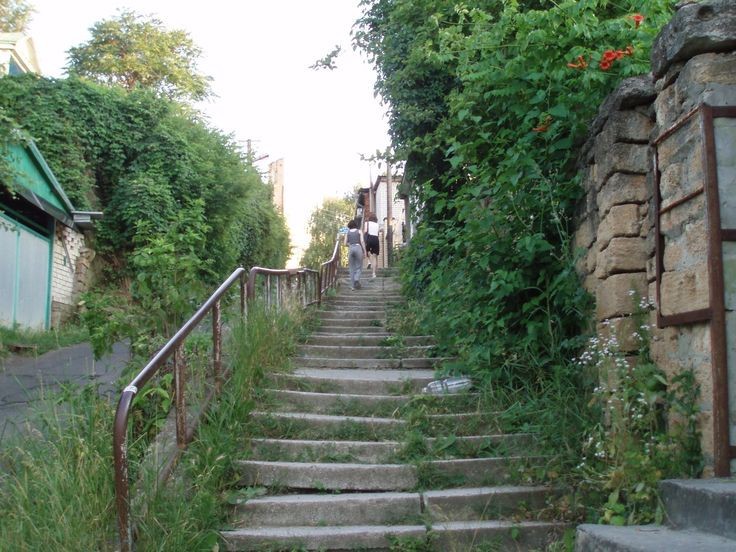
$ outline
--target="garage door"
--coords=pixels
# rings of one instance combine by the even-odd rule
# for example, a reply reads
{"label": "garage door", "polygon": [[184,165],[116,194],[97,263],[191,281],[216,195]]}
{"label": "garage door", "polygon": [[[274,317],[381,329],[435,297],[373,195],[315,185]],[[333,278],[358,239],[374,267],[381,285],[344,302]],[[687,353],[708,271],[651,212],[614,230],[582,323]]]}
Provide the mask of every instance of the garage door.
{"label": "garage door", "polygon": [[11,326],[17,324],[24,327],[43,329],[48,328],[49,314],[51,240],[0,213],[0,325]]}

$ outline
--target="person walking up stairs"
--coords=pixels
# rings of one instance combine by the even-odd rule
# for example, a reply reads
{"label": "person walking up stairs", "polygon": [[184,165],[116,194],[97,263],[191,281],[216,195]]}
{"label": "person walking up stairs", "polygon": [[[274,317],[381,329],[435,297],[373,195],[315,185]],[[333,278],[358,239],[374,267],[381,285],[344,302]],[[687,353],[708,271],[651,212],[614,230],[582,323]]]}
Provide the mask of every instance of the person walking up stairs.
{"label": "person walking up stairs", "polygon": [[228,550],[431,550],[443,551],[490,550],[543,550],[563,532],[565,525],[535,520],[531,513],[543,508],[552,494],[545,486],[514,486],[513,473],[535,459],[520,455],[530,446],[530,435],[502,435],[494,428],[493,413],[479,412],[475,394],[428,396],[420,391],[435,378],[435,368],[444,360],[430,357],[432,338],[424,336],[397,336],[386,330],[386,311],[403,303],[397,281],[380,274],[366,283],[360,293],[341,290],[321,314],[321,325],[293,360],[293,371],[274,375],[267,393],[267,407],[253,414],[259,431],[237,462],[241,486],[252,489],[248,496],[258,496],[234,507],[230,529],[220,531]]}

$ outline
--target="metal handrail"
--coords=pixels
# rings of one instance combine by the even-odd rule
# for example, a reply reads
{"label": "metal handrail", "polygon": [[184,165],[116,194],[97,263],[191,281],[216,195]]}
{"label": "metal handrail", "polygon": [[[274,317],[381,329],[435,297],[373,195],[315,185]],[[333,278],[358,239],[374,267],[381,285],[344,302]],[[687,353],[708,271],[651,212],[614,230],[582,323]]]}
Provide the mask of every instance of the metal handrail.
{"label": "metal handrail", "polygon": [[[267,276],[265,289],[269,303],[271,299],[271,278],[276,277],[276,303],[279,308],[284,299],[282,279],[286,279],[286,289],[301,296],[304,309],[311,304],[321,304],[322,295],[330,288],[337,284],[337,270],[339,263],[339,239],[337,239],[332,259],[322,264],[319,271],[310,269],[280,270],[255,267],[249,271],[247,284],[245,280],[246,269],[239,267],[231,274],[176,333],[149,361],[146,365],[123,390],[119,399],[113,426],[113,451],[116,503],[121,552],[133,551],[133,528],[130,515],[130,488],[127,452],[127,434],[129,414],[134,398],[145,385],[169,360],[173,358],[175,387],[176,435],[177,447],[173,457],[168,463],[160,479],[167,479],[174,467],[179,454],[193,438],[195,429],[186,427],[186,412],[183,343],[208,313],[212,312],[212,363],[215,395],[220,391],[223,383],[222,364],[222,336],[221,299],[236,283],[240,284],[240,314],[242,319],[246,318],[247,304],[256,299],[256,283],[259,276]],[[296,278],[296,290],[292,289]],[[316,279],[310,287],[309,282]]]}

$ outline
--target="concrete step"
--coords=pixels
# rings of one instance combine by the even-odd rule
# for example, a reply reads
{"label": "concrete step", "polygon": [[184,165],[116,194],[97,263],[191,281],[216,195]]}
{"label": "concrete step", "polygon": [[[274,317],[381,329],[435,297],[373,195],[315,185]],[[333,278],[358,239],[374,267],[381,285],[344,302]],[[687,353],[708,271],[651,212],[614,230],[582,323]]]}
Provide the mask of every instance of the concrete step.
{"label": "concrete step", "polygon": [[408,403],[411,397],[407,395],[369,395],[338,393],[321,393],[287,390],[267,390],[268,395],[278,401],[278,408],[282,411],[295,411],[317,413],[334,413],[338,411],[353,410],[378,411],[395,410]]}
{"label": "concrete step", "polygon": [[661,482],[659,486],[661,495],[667,514],[667,522],[669,526],[679,529],[692,529],[706,532],[736,540],[736,479],[715,479],[679,480],[666,480]]}
{"label": "concrete step", "polygon": [[[393,463],[397,457],[404,449],[405,443],[401,441],[388,440],[376,441],[285,439],[256,438],[249,441],[251,459],[256,460],[278,459],[288,461],[317,461],[326,462],[330,459],[360,463]],[[454,445],[461,454],[467,452],[469,457],[475,456],[479,450],[486,450],[490,447],[496,447],[512,454],[528,450],[531,440],[531,434],[490,435],[462,436],[456,438]],[[446,442],[433,438],[426,438],[425,443],[431,451],[437,442],[444,446]],[[454,457],[461,457],[457,452],[453,451]],[[446,454],[448,449],[443,449],[441,454]]]}
{"label": "concrete step", "polygon": [[464,552],[472,550],[474,546],[490,543],[493,548],[483,548],[490,550],[522,552],[546,550],[550,544],[560,539],[568,525],[562,523],[538,521],[488,520],[486,521],[457,521],[444,523],[432,524],[431,533],[435,535],[432,548],[437,551],[448,552]]}
{"label": "concrete step", "polygon": [[297,353],[301,356],[306,357],[337,358],[368,359],[383,359],[401,356],[401,357],[418,358],[426,357],[432,351],[432,347],[424,345],[404,346],[400,347],[386,346],[353,345],[349,346],[341,345],[310,345],[299,346]]}
{"label": "concrete step", "polygon": [[329,336],[315,333],[311,335],[307,340],[307,345],[328,346],[390,346],[391,343],[401,343],[405,346],[432,346],[435,340],[430,336],[405,336],[400,339],[387,333],[383,336],[379,335],[352,335],[354,336],[346,335]]}
{"label": "concrete step", "polygon": [[301,526],[398,524],[417,521],[422,516],[432,522],[464,521],[488,519],[492,516],[511,515],[519,511],[520,506],[542,508],[553,493],[549,487],[520,487],[509,486],[453,489],[421,493],[395,492],[378,493],[312,494],[298,494],[269,496],[247,500],[235,508],[238,516],[235,525],[242,527],[271,526]]}
{"label": "concrete step", "polygon": [[323,463],[277,462],[253,460],[236,460],[234,466],[240,477],[240,486],[264,486],[295,489],[313,489],[323,491],[406,491],[430,481],[452,487],[483,486],[507,483],[517,468],[540,460],[520,457],[484,458],[445,460],[425,462],[418,469],[415,465],[400,464]]}
{"label": "concrete step", "polygon": [[365,302],[337,305],[329,304],[325,305],[321,313],[338,313],[358,311],[377,312],[385,312],[387,308],[384,304]]}
{"label": "concrete step", "polygon": [[343,336],[348,337],[353,336],[372,335],[376,335],[384,337],[390,335],[383,326],[360,326],[362,327],[348,326],[322,323],[316,330],[313,335]]}
{"label": "concrete step", "polygon": [[413,489],[418,483],[415,467],[402,464],[319,463],[275,462],[241,460],[235,462],[235,468],[240,477],[240,486],[264,486],[281,488],[352,491],[401,491]]}
{"label": "concrete step", "polygon": [[435,379],[435,370],[394,370],[388,371],[349,369],[301,368],[287,374],[275,374],[274,378],[284,389],[338,392],[345,392],[357,394],[406,394],[406,392],[418,392],[428,383]]}
{"label": "concrete step", "polygon": [[370,525],[395,524],[418,521],[422,513],[421,497],[419,493],[387,492],[389,493],[356,493],[316,495],[312,494],[300,494],[265,497],[249,500],[244,504],[237,507],[238,520],[236,526],[246,527],[269,526],[323,526]]}
{"label": "concrete step", "polygon": [[229,551],[295,550],[317,550],[321,551],[342,550],[389,550],[391,544],[390,535],[405,538],[425,538],[426,530],[423,525],[401,526],[372,525],[368,526],[286,527],[282,528],[264,527],[239,529],[220,533]]}
{"label": "concrete step", "polygon": [[424,510],[433,522],[459,521],[491,519],[510,515],[518,511],[521,505],[527,510],[544,508],[548,499],[556,494],[550,487],[542,486],[495,486],[486,487],[457,488],[423,492],[423,498]]}
{"label": "concrete step", "polygon": [[254,411],[251,416],[254,420],[269,421],[275,423],[298,424],[298,428],[309,429],[322,433],[329,434],[339,430],[353,428],[362,435],[369,435],[371,439],[385,435],[392,435],[405,426],[406,421],[392,418],[367,417],[361,416],[341,416],[295,412],[270,412]]}
{"label": "concrete step", "polygon": [[255,527],[220,532],[228,550],[274,550],[318,550],[322,551],[367,550],[389,551],[396,539],[410,539],[418,541],[425,539],[432,543],[429,549],[423,546],[422,550],[434,550],[438,552],[465,552],[482,542],[492,542],[495,550],[520,552],[546,549],[547,545],[559,538],[566,526],[562,524],[530,521],[476,521],[472,522],[451,522],[433,525],[429,530],[423,525],[369,525],[313,527],[309,526],[277,527]]}
{"label": "concrete step", "polygon": [[374,317],[367,317],[351,319],[344,318],[333,316],[327,316],[323,315],[319,317],[320,326],[335,326],[345,328],[385,327],[385,316],[381,315],[378,315]]}
{"label": "concrete step", "polygon": [[385,319],[385,309],[365,309],[361,306],[356,306],[356,309],[325,310],[320,313],[320,320],[327,320],[368,320]]}
{"label": "concrete step", "polygon": [[335,358],[309,357],[299,356],[292,359],[293,365],[302,368],[325,368],[344,369],[348,368],[371,369],[434,369],[450,359],[443,357],[413,358],[386,358],[382,359],[366,358]]}
{"label": "concrete step", "polygon": [[400,308],[406,303],[403,299],[387,297],[375,297],[371,298],[367,297],[354,298],[354,296],[347,296],[349,297],[336,298],[323,303],[323,310],[319,312],[327,312],[340,311],[344,309],[360,309],[386,311]]}
{"label": "concrete step", "polygon": [[328,457],[345,459],[349,458],[351,462],[372,464],[387,462],[396,456],[404,444],[398,441],[335,441],[292,439],[251,439],[249,445],[253,459],[259,459],[278,458],[283,460],[306,459],[313,459],[321,461]]}
{"label": "concrete step", "polygon": [[732,552],[736,550],[736,540],[713,534],[687,529],[677,530],[664,526],[651,525],[618,527],[607,525],[598,525],[584,524],[577,527],[575,547],[575,552],[696,552]]}
{"label": "concrete step", "polygon": [[[373,415],[383,415],[382,412],[393,412],[410,402],[415,395],[389,395],[300,391],[285,389],[265,389],[267,396],[275,400],[280,411],[305,412],[328,414],[344,414],[357,411],[364,412],[369,412]],[[468,401],[479,396],[474,394],[449,394],[432,397],[432,401],[424,401],[424,395],[421,399],[430,412],[434,410],[467,406]]]}

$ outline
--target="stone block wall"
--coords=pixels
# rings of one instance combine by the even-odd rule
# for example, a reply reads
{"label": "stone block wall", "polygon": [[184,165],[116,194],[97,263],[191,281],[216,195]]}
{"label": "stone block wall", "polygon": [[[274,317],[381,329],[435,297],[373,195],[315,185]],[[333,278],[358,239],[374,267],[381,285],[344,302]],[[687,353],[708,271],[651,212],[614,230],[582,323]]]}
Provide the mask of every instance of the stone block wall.
{"label": "stone block wall", "polygon": [[[585,195],[578,208],[574,246],[580,254],[577,265],[583,284],[596,299],[595,322],[601,335],[614,330],[625,353],[637,350],[631,316],[636,306],[633,297],[638,295],[669,315],[707,308],[710,304],[706,194],[697,192],[704,186],[703,131],[699,115],[687,116],[701,105],[736,106],[736,1],[716,0],[698,3],[681,2],[671,23],[658,35],[653,48],[651,74],[625,80],[601,107],[581,156],[582,183]],[[653,328],[652,357],[669,376],[691,369],[701,389],[701,426],[707,474],[712,473],[714,456],[711,330],[709,321],[657,328],[654,311],[649,322]],[[664,236],[659,304],[656,291],[655,191],[659,192],[662,209],[684,200],[660,216],[660,234]],[[736,423],[736,367],[731,361],[731,420]],[[722,198],[721,212],[735,210],[736,201]],[[736,349],[736,328],[730,327],[730,347]],[[658,191],[653,170],[656,152],[659,171]],[[659,140],[676,122],[686,122]],[[736,424],[732,423],[732,440],[736,440]]]}

